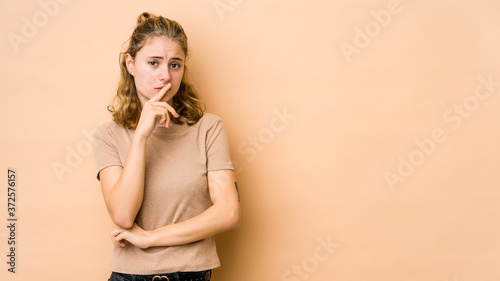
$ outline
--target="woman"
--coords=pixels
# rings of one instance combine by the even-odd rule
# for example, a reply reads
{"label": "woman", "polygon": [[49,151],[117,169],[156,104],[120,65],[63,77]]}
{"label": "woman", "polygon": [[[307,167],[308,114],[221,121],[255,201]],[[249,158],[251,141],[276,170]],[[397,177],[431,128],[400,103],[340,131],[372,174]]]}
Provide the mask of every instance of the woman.
{"label": "woman", "polygon": [[220,118],[212,114],[203,113],[197,94],[187,78],[186,58],[188,54],[187,38],[182,28],[177,22],[149,13],[144,13],[139,16],[127,50],[120,56],[121,78],[115,100],[117,105],[107,107],[113,114],[113,120],[98,127],[93,135],[94,157],[105,203],[111,219],[115,225],[111,233],[112,240],[115,245],[112,256],[110,280],[210,280],[211,269],[220,266],[213,235],[238,227],[240,218],[239,196],[232,164],[230,158],[226,133]]}

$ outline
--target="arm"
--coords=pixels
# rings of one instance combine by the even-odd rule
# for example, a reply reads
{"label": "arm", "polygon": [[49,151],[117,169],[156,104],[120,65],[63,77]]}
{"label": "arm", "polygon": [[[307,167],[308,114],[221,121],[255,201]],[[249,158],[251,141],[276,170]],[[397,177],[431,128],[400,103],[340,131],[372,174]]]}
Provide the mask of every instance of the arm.
{"label": "arm", "polygon": [[144,189],[145,159],[146,138],[143,138],[134,136],[123,168],[119,166],[111,166],[103,169],[100,173],[100,178],[103,196],[110,217],[115,224],[120,227],[127,228],[132,227],[136,216],[142,204]]}
{"label": "arm", "polygon": [[109,214],[115,225],[126,229],[132,227],[137,214],[142,204],[144,192],[144,187],[146,152],[146,146],[147,140],[154,129],[157,117],[160,117],[159,122],[167,128],[170,122],[168,112],[170,112],[176,117],[180,117],[172,107],[165,102],[160,101],[165,94],[170,89],[171,85],[169,84],[148,101],[144,105],[123,168],[119,166],[112,166],[102,169],[99,174],[104,200]]}
{"label": "arm", "polygon": [[197,241],[238,227],[240,223],[240,208],[239,199],[234,172],[231,170],[208,171],[208,183],[210,195],[213,205],[199,215],[185,221],[175,224],[165,226],[152,231],[149,244],[150,247],[157,246],[171,246],[185,244]]}
{"label": "arm", "polygon": [[121,240],[126,240],[138,247],[145,248],[159,246],[172,246],[185,244],[197,241],[238,227],[240,223],[240,211],[239,196],[236,184],[235,176],[233,170],[208,171],[208,183],[210,195],[213,205],[199,215],[182,222],[165,226],[151,231],[145,231],[135,224],[130,230],[116,228],[111,235],[114,239],[115,245],[124,246],[124,244],[119,245]]}

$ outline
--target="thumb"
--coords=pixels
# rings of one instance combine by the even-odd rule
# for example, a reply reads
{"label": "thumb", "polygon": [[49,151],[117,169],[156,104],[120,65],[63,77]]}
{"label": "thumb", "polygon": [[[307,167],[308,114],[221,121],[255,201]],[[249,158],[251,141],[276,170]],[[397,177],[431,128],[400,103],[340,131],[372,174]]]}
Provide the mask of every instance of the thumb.
{"label": "thumb", "polygon": [[121,247],[125,247],[125,245],[126,235],[124,233],[126,232],[123,232],[121,233],[114,238],[116,243],[114,243],[118,245],[117,246]]}

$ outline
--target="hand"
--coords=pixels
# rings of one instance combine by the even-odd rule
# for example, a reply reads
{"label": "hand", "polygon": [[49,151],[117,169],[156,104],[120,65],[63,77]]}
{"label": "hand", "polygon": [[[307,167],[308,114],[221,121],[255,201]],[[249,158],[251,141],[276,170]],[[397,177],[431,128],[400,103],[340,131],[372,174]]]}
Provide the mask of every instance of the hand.
{"label": "hand", "polygon": [[124,229],[118,226],[114,225],[114,226],[111,232],[111,238],[113,243],[117,246],[121,248],[125,247],[125,241],[127,241],[133,245],[139,248],[144,249],[149,248],[150,242],[149,243],[150,237],[150,232],[144,230],[134,222],[134,225],[129,229]]}
{"label": "hand", "polygon": [[156,121],[159,116],[159,125],[163,125],[168,128],[170,121],[169,111],[174,117],[179,117],[176,111],[166,102],[160,101],[171,87],[170,83],[165,86],[154,96],[148,101],[144,103],[140,118],[136,129],[136,133],[146,138],[150,136],[155,126]]}

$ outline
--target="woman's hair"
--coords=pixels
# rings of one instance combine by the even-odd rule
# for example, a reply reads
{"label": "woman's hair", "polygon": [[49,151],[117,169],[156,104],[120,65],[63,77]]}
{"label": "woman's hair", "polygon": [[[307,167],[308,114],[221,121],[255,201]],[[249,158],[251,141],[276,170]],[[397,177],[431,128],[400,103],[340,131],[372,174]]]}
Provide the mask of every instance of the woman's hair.
{"label": "woman's hair", "polygon": [[[134,60],[138,51],[143,47],[147,40],[153,37],[166,37],[179,44],[187,59],[188,51],[187,37],[181,25],[175,21],[146,12],[144,12],[137,18],[137,25],[128,41],[129,45],[125,52],[120,53],[120,67],[121,77],[118,85],[117,94],[114,99],[113,103],[117,102],[117,108],[110,104],[107,108],[112,114],[115,122],[129,129],[135,129],[138,123],[141,114],[142,108],[135,85],[134,78],[127,70],[125,57],[128,52]],[[172,99],[173,107],[180,116],[185,118],[188,125],[195,125],[203,115],[203,109],[199,97],[195,88],[189,81],[187,67],[184,65],[184,72],[178,92]],[[179,118],[174,118],[170,115],[172,122],[180,125],[184,123]]]}

